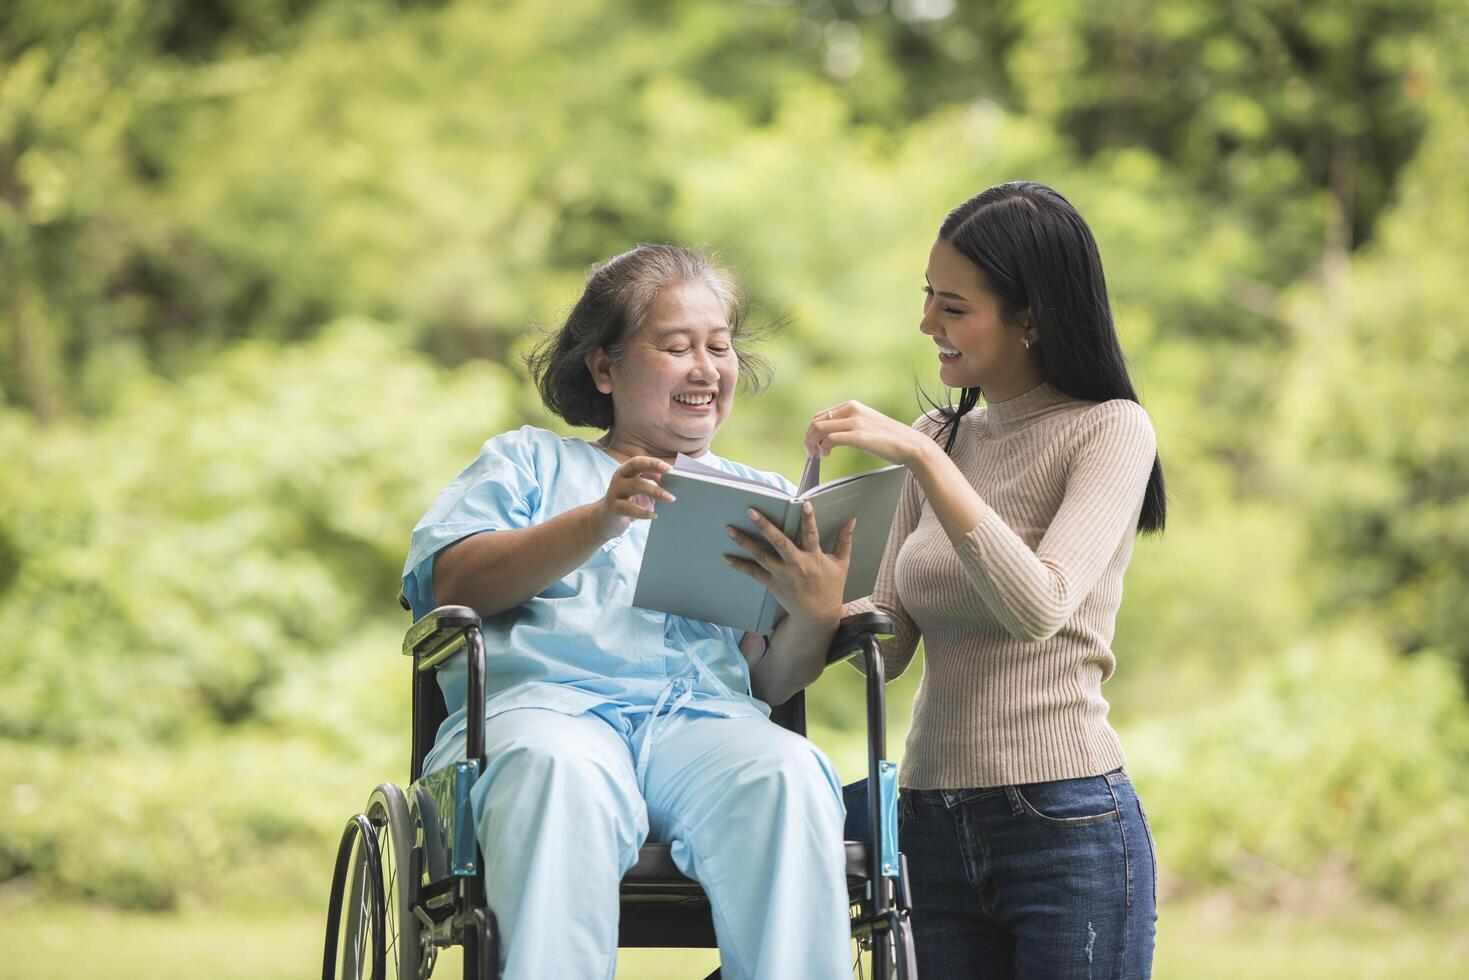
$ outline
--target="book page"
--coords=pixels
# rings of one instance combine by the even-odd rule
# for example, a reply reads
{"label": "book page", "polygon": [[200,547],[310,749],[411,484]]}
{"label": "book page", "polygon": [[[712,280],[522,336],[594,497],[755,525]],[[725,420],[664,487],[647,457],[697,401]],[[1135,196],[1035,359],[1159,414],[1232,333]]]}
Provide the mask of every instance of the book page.
{"label": "book page", "polygon": [[727,472],[719,468],[702,463],[680,452],[676,457],[674,465],[675,471],[690,473],[737,485],[745,485],[784,497],[786,495],[779,488],[764,481]]}
{"label": "book page", "polygon": [[885,466],[876,470],[872,470],[834,479],[816,486],[803,495],[809,498],[813,498],[817,495],[839,488],[849,483],[869,477],[877,473],[881,473],[896,468],[892,466]]}
{"label": "book page", "polygon": [[808,456],[797,490],[797,497],[803,496],[819,483],[820,477],[820,456]]}

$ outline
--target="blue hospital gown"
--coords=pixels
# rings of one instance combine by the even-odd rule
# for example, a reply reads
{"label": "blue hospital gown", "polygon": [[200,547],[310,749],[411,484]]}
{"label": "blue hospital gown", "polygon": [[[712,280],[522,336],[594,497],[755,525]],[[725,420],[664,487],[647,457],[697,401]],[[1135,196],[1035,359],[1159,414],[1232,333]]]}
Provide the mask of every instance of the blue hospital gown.
{"label": "blue hospital gown", "polygon": [[[750,694],[750,677],[735,630],[631,605],[651,522],[635,521],[579,567],[525,603],[483,622],[487,656],[486,747],[490,762],[472,795],[487,894],[514,897],[493,908],[502,933],[501,967],[507,980],[551,977],[613,977],[618,930],[618,883],[646,838],[665,843],[678,870],[702,883],[711,903],[724,976],[737,980],[787,976],[826,980],[851,975],[840,786],[830,762],[811,743],[768,722],[769,707]],[[595,445],[528,426],[492,439],[437,500],[413,533],[403,584],[416,618],[433,608],[433,555],[471,533],[529,527],[601,497],[618,463]],[[462,756],[466,717],[463,655],[438,673],[450,713],[424,766],[430,772]],[[782,479],[706,454],[700,462],[791,489]]]}
{"label": "blue hospital gown", "polygon": [[[567,714],[619,712],[623,716],[678,709],[726,717],[767,717],[770,707],[752,695],[748,667],[738,647],[740,631],[631,605],[651,521],[633,521],[623,534],[607,542],[581,566],[518,607],[483,620],[486,649],[486,718],[522,706],[544,708]],[[477,457],[441,494],[413,531],[402,584],[415,619],[434,608],[433,557],[448,545],[478,532],[526,528],[601,498],[619,462],[591,443],[527,425],[488,440]],[[439,671],[438,678],[449,712],[424,771],[446,764],[465,729],[466,673],[462,654]],[[705,453],[699,462],[793,491],[789,480]]]}

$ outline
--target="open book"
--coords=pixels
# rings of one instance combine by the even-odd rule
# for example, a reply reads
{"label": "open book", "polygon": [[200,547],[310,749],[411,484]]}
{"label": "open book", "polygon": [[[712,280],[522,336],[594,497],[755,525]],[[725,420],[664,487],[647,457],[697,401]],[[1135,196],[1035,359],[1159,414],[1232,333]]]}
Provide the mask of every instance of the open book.
{"label": "open book", "polygon": [[725,555],[749,558],[727,535],[726,528],[732,525],[764,543],[764,536],[747,516],[751,506],[783,530],[787,536],[797,541],[803,501],[811,501],[823,551],[832,552],[839,529],[850,517],[858,518],[843,601],[869,596],[875,583],[906,471],[902,466],[891,466],[819,484],[819,457],[809,459],[796,495],[789,495],[780,488],[731,474],[680,455],[660,484],[678,499],[657,504],[657,518],[651,525],[633,601],[634,605],[766,635],[786,613],[772,594],[756,580],[722,563]]}

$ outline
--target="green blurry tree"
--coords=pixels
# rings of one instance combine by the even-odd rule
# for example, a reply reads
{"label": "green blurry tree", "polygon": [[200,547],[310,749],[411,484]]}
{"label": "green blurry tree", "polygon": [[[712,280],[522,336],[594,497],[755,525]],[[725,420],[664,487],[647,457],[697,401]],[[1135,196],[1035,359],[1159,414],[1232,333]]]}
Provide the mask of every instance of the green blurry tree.
{"label": "green blurry tree", "polygon": [[1316,578],[1321,616],[1359,615],[1382,624],[1400,651],[1435,648],[1455,658],[1469,683],[1469,517],[1469,385],[1469,350],[1463,272],[1469,261],[1469,167],[1469,33],[1460,20],[1426,58],[1417,88],[1432,125],[1422,151],[1407,172],[1398,206],[1384,221],[1378,241],[1338,274],[1299,291],[1291,319],[1299,332],[1286,409],[1289,426],[1279,447],[1310,520],[1313,548],[1321,559]]}
{"label": "green blurry tree", "polygon": [[[409,527],[483,437],[544,415],[514,364],[533,332],[574,299],[588,263],[648,238],[712,244],[750,285],[758,318],[790,321],[768,347],[778,369],[769,394],[741,402],[717,449],[795,475],[801,417],[844,397],[911,419],[934,380],[931,344],[915,330],[924,258],[945,210],[988,184],[1021,177],[1046,180],[1074,200],[1099,236],[1123,341],[1156,426],[1173,493],[1170,533],[1139,544],[1115,643],[1121,670],[1106,689],[1123,727],[1151,717],[1135,752],[1140,782],[1156,757],[1160,836],[1175,876],[1205,886],[1254,881],[1259,859],[1323,875],[1345,854],[1365,892],[1421,907],[1451,907],[1463,897],[1419,865],[1462,833],[1462,702],[1433,653],[1405,666],[1382,652],[1438,647],[1465,662],[1466,522],[1461,275],[1469,249],[1463,213],[1468,58],[1451,0],[1205,3],[945,2],[530,2],[18,0],[0,7],[0,668],[0,781],[14,789],[0,816],[0,881],[27,875],[59,892],[154,908],[229,892],[311,894],[309,867],[366,785],[402,773],[405,709],[395,649],[403,621],[391,598]],[[833,735],[858,727],[856,675],[840,671],[812,694],[812,718]],[[1278,824],[1263,825],[1190,783],[1203,770],[1236,780],[1243,799],[1289,798]],[[1371,727],[1349,740],[1330,726],[1336,703]],[[1409,749],[1374,748],[1406,725]],[[1331,763],[1300,780],[1303,752]]]}

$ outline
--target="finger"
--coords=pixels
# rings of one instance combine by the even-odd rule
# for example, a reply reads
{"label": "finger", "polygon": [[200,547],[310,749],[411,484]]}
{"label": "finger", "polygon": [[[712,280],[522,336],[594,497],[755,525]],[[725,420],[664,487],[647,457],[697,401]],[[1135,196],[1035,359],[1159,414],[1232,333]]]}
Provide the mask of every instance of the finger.
{"label": "finger", "polygon": [[819,451],[824,458],[836,447],[854,444],[855,431],[834,431],[824,435],[819,446]]}
{"label": "finger", "polygon": [[819,414],[808,426],[804,439],[808,455],[813,455],[822,438],[834,422],[823,414]]}
{"label": "finger", "polygon": [[860,420],[854,416],[847,416],[843,417],[835,417],[828,419],[823,418],[813,421],[809,427],[809,431],[816,435],[824,436],[833,432],[853,429],[860,424]]}
{"label": "finger", "polygon": [[767,568],[780,561],[779,556],[766,547],[756,539],[730,526],[727,530],[728,536],[744,551],[763,567]]}
{"label": "finger", "polygon": [[821,433],[817,426],[816,422],[813,421],[809,426],[803,438],[804,447],[808,457],[817,454],[819,448],[821,437]]}
{"label": "finger", "polygon": [[844,562],[850,559],[855,526],[858,518],[854,517],[845,523],[839,532],[832,553],[835,558]]}
{"label": "finger", "polygon": [[639,494],[654,499],[659,499],[671,502],[677,500],[675,496],[650,479],[644,478],[633,478],[625,488],[625,493],[619,495],[632,495]]}
{"label": "finger", "polygon": [[773,581],[771,574],[758,564],[732,556],[724,556],[722,560],[725,564],[767,586]]}
{"label": "finger", "polygon": [[644,471],[656,472],[660,474],[672,471],[672,465],[665,461],[652,456],[633,456],[617,469],[617,476],[632,476]]}
{"label": "finger", "polygon": [[652,507],[653,501],[641,495],[634,495],[633,497],[617,500],[613,507],[614,512],[626,516],[636,519],[655,519],[657,515]]}
{"label": "finger", "polygon": [[814,516],[814,509],[811,503],[808,501],[803,503],[800,530],[802,551],[815,552],[820,551],[820,541]]}
{"label": "finger", "polygon": [[767,519],[756,510],[752,508],[746,511],[748,516],[782,559],[791,560],[795,557],[796,547],[780,528]]}

